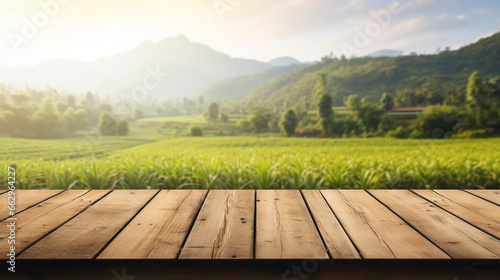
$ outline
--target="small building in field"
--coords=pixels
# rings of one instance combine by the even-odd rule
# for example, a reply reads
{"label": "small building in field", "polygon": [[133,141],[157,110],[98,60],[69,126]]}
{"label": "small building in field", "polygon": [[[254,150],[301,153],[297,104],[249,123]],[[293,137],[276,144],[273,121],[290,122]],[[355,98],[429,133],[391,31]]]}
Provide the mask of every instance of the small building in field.
{"label": "small building in field", "polygon": [[388,111],[388,115],[416,115],[424,112],[427,108],[428,107],[404,107],[400,108],[396,108]]}

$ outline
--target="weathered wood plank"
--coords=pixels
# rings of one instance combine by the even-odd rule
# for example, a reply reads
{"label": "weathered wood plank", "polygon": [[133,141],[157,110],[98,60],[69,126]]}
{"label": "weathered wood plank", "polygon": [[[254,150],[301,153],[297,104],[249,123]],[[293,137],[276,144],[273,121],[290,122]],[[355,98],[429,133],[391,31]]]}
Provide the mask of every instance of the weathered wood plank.
{"label": "weathered wood plank", "polygon": [[253,259],[254,235],[255,190],[211,190],[207,197],[178,259]]}
{"label": "weathered wood plank", "polygon": [[[164,190],[157,194],[148,204],[120,233],[103,251],[96,259],[146,259],[153,250],[159,246],[161,252],[172,252],[162,257],[166,259],[174,259],[177,255],[190,227],[207,191],[205,190]],[[162,238],[170,238],[168,241]],[[171,224],[175,225],[174,229]]]}
{"label": "weathered wood plank", "polygon": [[500,205],[500,190],[474,190],[470,189],[472,190],[465,190],[465,191],[475,195],[489,201],[494,203],[498,205]]}
{"label": "weathered wood plank", "polygon": [[428,201],[407,190],[372,190],[370,193],[395,212],[425,236],[455,259],[498,259],[500,255],[500,241],[488,234],[440,208]]}
{"label": "weathered wood plank", "polygon": [[257,190],[256,229],[256,238],[255,255],[256,259],[329,259],[328,255],[318,232],[301,195],[298,190]]}
{"label": "weathered wood plank", "polygon": [[310,210],[314,220],[327,247],[330,255],[332,259],[360,259],[361,257],[330,208],[325,200],[319,190],[303,190],[302,192],[306,202]]}
{"label": "weathered wood plank", "polygon": [[111,239],[123,227],[127,224],[130,220],[157,192],[152,190],[118,190],[111,193],[90,207],[85,211],[66,223],[19,255],[20,259],[92,259]]}
{"label": "weathered wood plank", "polygon": [[458,190],[438,190],[434,191],[430,190],[415,190],[414,192],[449,212],[500,239],[500,206],[494,204],[466,192]]}
{"label": "weathered wood plank", "polygon": [[206,196],[207,192],[206,190],[193,190],[187,197],[162,230],[158,235],[155,245],[147,257],[149,259],[175,259],[178,255],[181,247],[187,236],[197,214]]}
{"label": "weathered wood plank", "polygon": [[413,229],[406,223],[371,196],[365,190],[321,190],[322,194],[340,221],[349,236],[365,259],[450,259],[447,255]]}
{"label": "weathered wood plank", "polygon": [[[16,214],[17,214],[32,206],[37,204],[49,198],[57,195],[63,192],[65,190],[15,190],[15,210]],[[1,194],[0,205],[0,209],[3,209],[0,213],[0,221],[5,219],[9,217],[8,211],[3,211],[8,207],[7,193]]]}
{"label": "weathered wood plank", "polygon": [[489,202],[463,191],[459,190],[435,190],[435,192],[450,199],[459,204],[492,220],[496,221],[500,224],[500,206],[496,205],[493,203]]}
{"label": "weathered wood plank", "polygon": [[[98,200],[110,191],[102,190],[91,191],[85,190],[70,190],[38,204],[17,215],[16,228],[16,252],[19,254],[26,248],[53,230],[57,228]],[[0,223],[0,251],[6,251],[11,246],[2,240],[9,236],[9,232],[7,225],[10,221],[6,220]],[[0,258],[6,258],[3,254]]]}

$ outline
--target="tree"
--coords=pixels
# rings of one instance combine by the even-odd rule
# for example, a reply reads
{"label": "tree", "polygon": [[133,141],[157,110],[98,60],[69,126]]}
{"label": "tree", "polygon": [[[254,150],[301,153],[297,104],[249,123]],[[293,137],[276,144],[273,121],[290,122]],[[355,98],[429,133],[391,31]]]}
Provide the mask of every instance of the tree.
{"label": "tree", "polygon": [[237,123],[237,127],[241,129],[242,131],[247,133],[252,131],[251,124],[248,120],[241,120]]}
{"label": "tree", "polygon": [[220,119],[222,123],[227,124],[229,119],[228,115],[223,113],[220,114]]}
{"label": "tree", "polygon": [[383,110],[387,112],[391,110],[394,106],[394,104],[393,97],[390,95],[384,92],[380,100],[380,105]]}
{"label": "tree", "polygon": [[326,119],[327,118],[331,118],[333,115],[332,104],[332,100],[331,96],[325,93],[323,93],[319,98],[318,102],[318,106],[319,114],[320,118]]}
{"label": "tree", "polygon": [[9,133],[13,132],[14,129],[15,131],[15,114],[10,111],[1,111],[0,114],[0,133]]}
{"label": "tree", "polygon": [[13,120],[11,120],[11,125],[13,125],[13,129],[11,130],[18,131],[22,130],[26,131],[33,130],[32,121],[33,108],[29,106],[25,105],[26,106],[20,106],[12,107],[10,111],[6,111],[8,112],[12,112],[13,114]]}
{"label": "tree", "polygon": [[7,110],[9,110],[11,106],[10,105],[8,102],[7,97],[7,95],[3,93],[0,93],[0,109]]}
{"label": "tree", "polygon": [[30,96],[22,92],[18,92],[20,93],[13,94],[9,96],[15,105],[20,106],[27,105],[31,98]]}
{"label": "tree", "polygon": [[144,117],[144,113],[139,107],[135,107],[134,111],[133,112],[133,118],[136,120],[140,119]]}
{"label": "tree", "polygon": [[98,125],[99,130],[104,136],[115,135],[116,135],[117,125],[117,121],[112,117],[111,117],[109,113],[105,112],[103,112],[100,116],[99,122]]}
{"label": "tree", "polygon": [[449,106],[445,106],[437,105],[435,106],[429,106],[422,114],[418,115],[417,120],[418,125],[419,129],[425,136],[425,137],[437,139],[444,138],[446,134],[451,132],[456,129],[460,115],[458,111],[455,107]]}
{"label": "tree", "polygon": [[194,136],[199,137],[203,136],[203,131],[201,127],[197,126],[192,126],[194,127],[190,127],[190,132],[191,136]]}
{"label": "tree", "polygon": [[109,113],[113,113],[112,105],[109,103],[104,103],[100,105],[101,110]]}
{"label": "tree", "polygon": [[86,112],[84,109],[78,109],[75,113],[75,118],[76,120],[74,124],[76,130],[81,130],[85,129],[88,125],[87,113]]}
{"label": "tree", "polygon": [[359,112],[360,109],[362,104],[361,100],[358,95],[350,95],[344,99],[344,103],[347,107],[353,111],[353,114],[355,118],[358,118]]}
{"label": "tree", "polygon": [[89,91],[87,91],[86,94],[85,99],[88,105],[88,106],[93,107],[96,103],[96,101],[94,95]]}
{"label": "tree", "polygon": [[59,113],[63,113],[68,109],[69,105],[66,103],[60,101],[59,100],[56,104],[57,109]]}
{"label": "tree", "polygon": [[33,119],[35,127],[36,132],[40,137],[47,138],[52,138],[60,136],[59,124],[60,122],[59,113],[54,102],[51,98],[45,98],[42,103],[41,108],[34,114]]}
{"label": "tree", "polygon": [[294,110],[292,109],[288,109],[282,116],[280,123],[281,128],[286,132],[287,136],[290,136],[294,134],[296,127],[297,129],[298,120]]}
{"label": "tree", "polygon": [[412,107],[417,105],[417,96],[415,91],[407,88],[404,88],[406,89],[396,91],[396,95],[395,102],[398,107]]}
{"label": "tree", "polygon": [[386,114],[384,114],[381,118],[379,124],[377,128],[379,132],[387,132],[394,128],[395,126],[395,120],[388,115]]}
{"label": "tree", "polygon": [[367,103],[362,104],[359,112],[359,119],[361,120],[367,131],[373,131],[377,130],[379,124],[385,112],[375,104],[370,102],[365,102]]}
{"label": "tree", "polygon": [[124,136],[128,135],[129,129],[129,125],[127,121],[125,120],[119,120],[117,124],[117,135]]}
{"label": "tree", "polygon": [[468,107],[470,111],[475,111],[475,122],[477,127],[481,126],[481,109],[482,101],[486,98],[487,90],[484,84],[481,79],[479,71],[474,71],[469,77],[467,86],[466,99]]}
{"label": "tree", "polygon": [[75,96],[74,96],[70,94],[71,95],[67,95],[66,100],[67,104],[71,107],[75,107],[76,103],[76,99]]}
{"label": "tree", "polygon": [[62,119],[66,126],[66,128],[68,131],[73,132],[77,130],[76,127],[75,123],[76,121],[76,116],[73,108],[71,107],[70,107],[66,109],[66,110],[62,115]]}
{"label": "tree", "polygon": [[318,76],[317,82],[316,85],[316,98],[318,98],[325,93],[328,94],[328,88],[327,90],[328,85],[327,74],[325,73],[320,73]]}
{"label": "tree", "polygon": [[272,115],[270,109],[266,107],[260,106],[253,106],[251,109],[251,113],[249,119],[249,121],[251,125],[252,130],[258,134],[261,130],[269,128],[269,123],[271,119]]}
{"label": "tree", "polygon": [[320,121],[322,129],[324,135],[328,135],[330,132],[334,123],[332,105],[332,99],[330,95],[326,93],[324,93],[319,96],[318,105],[318,106]]}
{"label": "tree", "polygon": [[81,109],[80,109],[75,112],[73,108],[69,107],[63,114],[62,116],[62,120],[65,124],[68,131],[71,132],[82,130],[86,128],[87,126],[87,118],[85,110]]}
{"label": "tree", "polygon": [[219,117],[219,106],[216,102],[212,102],[208,105],[207,114],[207,118],[211,123],[215,123]]}

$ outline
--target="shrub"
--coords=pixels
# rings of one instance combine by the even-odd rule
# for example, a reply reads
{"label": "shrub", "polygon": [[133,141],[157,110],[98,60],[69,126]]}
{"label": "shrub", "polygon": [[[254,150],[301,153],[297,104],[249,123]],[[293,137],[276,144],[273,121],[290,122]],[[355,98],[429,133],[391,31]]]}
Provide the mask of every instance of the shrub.
{"label": "shrub", "polygon": [[416,130],[415,130],[409,134],[408,137],[408,138],[413,139],[420,139],[425,138],[425,134],[420,131]]}
{"label": "shrub", "polygon": [[192,126],[194,127],[190,127],[190,132],[191,136],[194,136],[199,137],[203,136],[203,131],[201,127],[197,126]]}
{"label": "shrub", "polygon": [[129,130],[129,126],[127,121],[125,120],[120,120],[117,124],[117,135],[124,136],[128,135]]}
{"label": "shrub", "polygon": [[493,136],[493,130],[491,129],[478,129],[476,130],[466,130],[462,132],[459,134],[453,135],[452,138],[462,139],[479,138],[486,138],[492,136]]}

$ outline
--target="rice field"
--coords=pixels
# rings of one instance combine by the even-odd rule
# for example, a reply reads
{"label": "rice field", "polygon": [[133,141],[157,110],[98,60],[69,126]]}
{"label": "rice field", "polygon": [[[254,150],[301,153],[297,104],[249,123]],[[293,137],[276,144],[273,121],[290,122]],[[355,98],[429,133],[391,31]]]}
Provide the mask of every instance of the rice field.
{"label": "rice field", "polygon": [[[122,144],[117,138],[104,145],[101,158],[89,155],[74,159],[65,159],[62,142],[72,140],[22,140],[27,142],[9,139],[0,139],[2,146],[0,164],[5,171],[9,165],[16,167],[17,188],[80,188],[101,189],[114,188],[137,189],[153,188],[174,189],[184,188],[233,189],[299,189],[322,188],[358,188],[363,189],[386,188],[500,188],[500,139],[446,140],[358,139],[316,139],[237,137],[203,137],[199,138],[176,138],[124,148],[128,143],[125,137]],[[7,172],[1,172],[0,179],[6,181]],[[62,160],[52,160],[57,157]]]}

